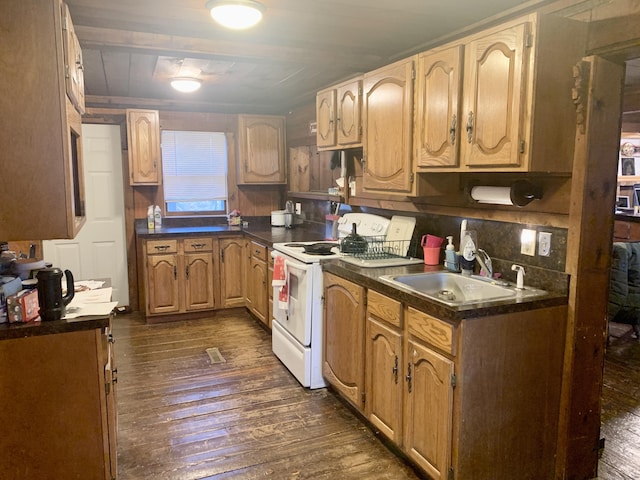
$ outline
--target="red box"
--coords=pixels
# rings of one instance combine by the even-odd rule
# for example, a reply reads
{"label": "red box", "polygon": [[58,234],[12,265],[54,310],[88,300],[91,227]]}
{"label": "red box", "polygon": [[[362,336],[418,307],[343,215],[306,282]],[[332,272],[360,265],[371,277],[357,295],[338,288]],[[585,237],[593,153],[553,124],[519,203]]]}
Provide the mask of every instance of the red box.
{"label": "red box", "polygon": [[7,311],[9,323],[28,322],[39,318],[39,304],[37,292],[37,288],[32,290],[23,290],[14,295],[7,297]]}

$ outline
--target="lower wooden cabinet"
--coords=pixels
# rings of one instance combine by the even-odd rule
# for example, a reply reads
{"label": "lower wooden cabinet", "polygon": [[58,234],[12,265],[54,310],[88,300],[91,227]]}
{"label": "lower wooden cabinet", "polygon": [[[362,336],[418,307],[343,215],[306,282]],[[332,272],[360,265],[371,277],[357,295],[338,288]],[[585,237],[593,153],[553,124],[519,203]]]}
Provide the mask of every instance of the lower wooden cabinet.
{"label": "lower wooden cabinet", "polygon": [[358,285],[326,272],[324,278],[325,293],[324,304],[324,358],[322,370],[324,378],[339,392],[357,408],[362,409],[364,405],[364,356],[365,310],[364,306],[365,294],[365,289]]}
{"label": "lower wooden cabinet", "polygon": [[[513,478],[515,471],[519,479],[553,478],[554,473],[564,345],[564,333],[567,311],[566,305],[448,322],[325,271],[325,343],[323,375],[339,394],[360,409],[371,424],[398,447],[421,469],[435,480],[462,479],[487,480]],[[360,395],[366,389],[366,397]]]}
{"label": "lower wooden cabinet", "polygon": [[3,432],[0,436],[0,449],[3,453],[0,462],[0,479],[64,479],[109,480],[117,478],[116,437],[117,426],[116,407],[116,376],[110,328],[84,330],[4,340],[0,341],[0,364],[4,365],[0,387],[0,422]]}
{"label": "lower wooden cabinet", "polygon": [[214,258],[218,258],[216,241],[215,246],[212,238],[183,238],[152,240],[145,242],[144,253],[146,257],[146,286],[147,300],[146,311],[147,315],[157,315],[188,312],[213,309],[216,305],[216,299],[214,281],[218,276],[214,268]]}
{"label": "lower wooden cabinet", "polygon": [[404,370],[403,337],[401,329],[401,315],[402,305],[397,301],[381,295],[374,291],[369,290],[367,294],[366,355],[366,391],[365,414],[369,421],[388,438],[398,444],[402,444],[402,391],[404,383]]}
{"label": "lower wooden cabinet", "polygon": [[247,252],[249,267],[249,271],[247,279],[247,306],[252,313],[264,324],[269,326],[268,299],[267,281],[268,277],[268,270],[267,261],[268,251],[267,247],[255,241],[252,241],[247,243],[248,252]]}
{"label": "lower wooden cabinet", "polygon": [[245,264],[245,240],[243,236],[234,236],[236,237],[219,238],[220,266],[220,308],[240,307],[245,305],[246,286],[244,266]]}

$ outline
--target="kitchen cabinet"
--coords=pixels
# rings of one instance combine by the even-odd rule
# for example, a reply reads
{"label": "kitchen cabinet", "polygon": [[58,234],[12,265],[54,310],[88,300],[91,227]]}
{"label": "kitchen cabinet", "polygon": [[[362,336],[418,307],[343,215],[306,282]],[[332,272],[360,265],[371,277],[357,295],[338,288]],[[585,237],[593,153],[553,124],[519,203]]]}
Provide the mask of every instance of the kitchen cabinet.
{"label": "kitchen cabinet", "polygon": [[319,150],[350,148],[361,146],[361,115],[362,77],[347,81],[319,92],[316,97],[317,145]]}
{"label": "kitchen cabinet", "polygon": [[160,140],[159,112],[154,110],[148,110],[126,109],[130,185],[162,185],[161,153]]}
{"label": "kitchen cabinet", "polygon": [[398,445],[402,445],[402,399],[404,358],[403,351],[402,316],[402,303],[369,289],[367,293],[366,335],[365,382],[366,390],[365,415],[374,426],[388,438]]}
{"label": "kitchen cabinet", "polygon": [[363,170],[362,187],[364,192],[374,192],[395,195],[415,195],[415,188],[412,153],[413,119],[413,88],[414,58],[412,57],[364,74],[363,83]]}
{"label": "kitchen cabinet", "polygon": [[245,240],[243,236],[219,238],[220,264],[220,308],[227,308],[245,306],[245,295],[246,297],[245,281],[249,278],[245,274]]}
{"label": "kitchen cabinet", "polygon": [[363,409],[365,402],[364,391],[364,358],[365,350],[364,346],[365,324],[365,289],[361,286],[331,274],[324,272],[324,349],[322,373],[327,382],[346,399],[359,409]]}
{"label": "kitchen cabinet", "polygon": [[414,136],[415,148],[415,162],[417,170],[426,167],[455,168],[459,167],[459,145],[461,140],[460,123],[460,98],[462,83],[462,64],[464,48],[460,44],[440,51],[423,53],[418,56],[415,99],[416,115]]}
{"label": "kitchen cabinet", "polygon": [[76,34],[67,5],[63,4],[62,16],[65,71],[65,80],[66,92],[73,105],[81,114],[85,113],[84,71],[82,52],[79,41]]}
{"label": "kitchen cabinet", "polygon": [[585,25],[565,18],[533,14],[507,23],[434,50],[419,55],[416,101],[417,115],[415,132],[416,148],[416,172],[435,171],[572,172],[575,120],[575,106],[569,94],[573,86],[572,68],[584,55]]}
{"label": "kitchen cabinet", "polygon": [[239,124],[238,184],[285,184],[287,180],[285,157],[285,122],[284,117],[276,116],[250,115],[239,115]]}
{"label": "kitchen cabinet", "polygon": [[267,285],[268,273],[267,261],[268,251],[267,247],[255,241],[248,242],[249,273],[247,279],[247,307],[264,325],[269,326],[268,309],[268,288],[271,287]]}
{"label": "kitchen cabinet", "polygon": [[114,367],[113,345],[109,327],[105,329],[92,329],[0,340],[0,363],[4,365],[0,387],[0,422],[4,428],[0,439],[0,447],[4,453],[0,466],[0,478],[7,479],[48,478],[63,479],[80,478],[88,480],[110,480],[117,477],[116,439],[117,423],[115,403],[117,373]]}
{"label": "kitchen cabinet", "polygon": [[[554,470],[564,346],[564,325],[567,309],[566,305],[452,320],[443,319],[394,298],[390,290],[383,294],[325,271],[325,345],[323,375],[338,393],[361,410],[372,426],[397,446],[422,470],[435,480],[452,478],[486,480],[512,477],[515,470],[522,479],[552,478]],[[361,392],[363,377],[367,396],[362,401]],[[362,326],[366,302],[366,331]]]}
{"label": "kitchen cabinet", "polygon": [[407,312],[407,325],[410,336],[407,342],[407,361],[405,378],[406,384],[404,449],[408,456],[432,477],[437,480],[447,478],[451,462],[453,415],[454,361],[435,351],[433,343],[451,353],[453,329],[450,325],[410,307]]}
{"label": "kitchen cabinet", "polygon": [[[212,238],[196,238],[149,240],[144,243],[144,254],[147,260],[145,276],[147,297],[147,316],[209,310],[215,308],[214,278],[214,247]],[[217,258],[217,247],[215,250]]]}
{"label": "kitchen cabinet", "polygon": [[[3,215],[0,224],[0,238],[7,240],[71,239],[75,237],[85,221],[81,123],[81,115],[66,94],[63,12],[67,9],[61,1],[24,0],[20,1],[0,2],[0,30],[2,34],[0,81],[0,141],[3,158],[3,180],[0,184]],[[27,209],[24,196],[28,195]],[[66,26],[71,26],[70,16]]]}

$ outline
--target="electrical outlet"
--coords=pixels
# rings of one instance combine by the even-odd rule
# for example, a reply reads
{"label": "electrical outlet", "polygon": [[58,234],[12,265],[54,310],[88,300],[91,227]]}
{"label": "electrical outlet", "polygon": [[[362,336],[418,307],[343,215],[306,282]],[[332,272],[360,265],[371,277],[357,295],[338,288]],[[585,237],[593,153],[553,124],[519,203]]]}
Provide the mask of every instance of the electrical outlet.
{"label": "electrical outlet", "polygon": [[550,256],[551,240],[551,233],[547,232],[538,232],[538,256]]}
{"label": "electrical outlet", "polygon": [[527,229],[523,229],[521,233],[521,254],[531,256],[535,256],[536,240],[536,230]]}

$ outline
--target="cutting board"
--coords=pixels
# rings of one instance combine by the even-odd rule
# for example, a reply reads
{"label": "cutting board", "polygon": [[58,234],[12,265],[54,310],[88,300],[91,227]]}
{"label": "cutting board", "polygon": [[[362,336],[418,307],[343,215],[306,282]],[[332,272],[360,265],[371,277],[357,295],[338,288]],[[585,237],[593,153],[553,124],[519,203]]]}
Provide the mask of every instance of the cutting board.
{"label": "cutting board", "polygon": [[385,239],[388,244],[400,249],[394,253],[403,256],[407,256],[409,248],[415,227],[416,221],[415,217],[407,217],[394,215],[391,219],[387,231]]}

